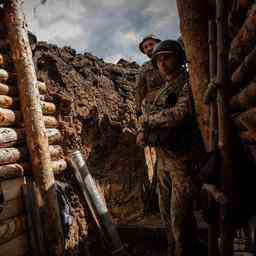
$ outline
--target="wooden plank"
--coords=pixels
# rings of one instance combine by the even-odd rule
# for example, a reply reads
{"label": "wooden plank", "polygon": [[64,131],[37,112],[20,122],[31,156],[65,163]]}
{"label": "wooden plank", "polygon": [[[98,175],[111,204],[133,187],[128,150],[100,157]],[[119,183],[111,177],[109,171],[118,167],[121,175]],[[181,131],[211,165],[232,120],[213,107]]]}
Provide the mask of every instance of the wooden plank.
{"label": "wooden plank", "polygon": [[27,233],[23,233],[23,234],[12,240],[7,243],[1,245],[0,248],[0,252],[2,256],[8,256],[6,255],[13,256],[22,256],[26,254],[29,250],[27,235]]}
{"label": "wooden plank", "polygon": [[36,193],[34,183],[30,183],[23,186],[23,192],[25,199],[26,210],[28,214],[29,237],[29,241],[30,247],[32,251],[32,255],[45,256],[46,254],[45,239],[43,232],[42,222],[41,217],[38,206],[35,193]]}
{"label": "wooden plank", "polygon": [[235,88],[237,88],[241,87],[246,84],[252,79],[255,74],[256,56],[256,48],[254,48],[246,57],[242,63],[235,71],[232,75],[231,79],[232,83],[231,85]]}
{"label": "wooden plank", "polygon": [[3,203],[3,206],[0,207],[0,221],[13,218],[20,215],[24,214],[24,202],[22,197],[19,197],[14,199]]}
{"label": "wooden plank", "polygon": [[[216,75],[217,67],[217,47],[216,36],[217,38],[216,29],[216,23],[214,19],[210,19],[208,23],[209,33],[208,32],[209,52],[209,60],[210,82],[208,88],[210,89],[211,85],[214,81]],[[218,126],[218,119],[217,104],[215,99],[210,102],[209,117],[209,152],[215,150],[218,146],[218,132],[217,134]],[[218,225],[216,225],[218,222],[218,218],[217,214],[213,214],[212,216],[211,222],[208,227],[208,256],[219,256],[218,235]],[[208,211],[215,212],[214,210],[216,207],[216,203],[212,200],[211,195],[208,194]]]}
{"label": "wooden plank", "polygon": [[14,129],[16,128],[11,128],[3,127],[1,128],[0,129],[0,148],[9,147],[15,146],[25,142],[25,129],[20,128]]}
{"label": "wooden plank", "polygon": [[24,177],[22,177],[20,178],[5,180],[0,182],[0,187],[3,198],[4,201],[8,201],[21,197],[21,188],[23,184],[26,184],[26,181]]}
{"label": "wooden plank", "polygon": [[45,94],[47,91],[47,87],[45,83],[41,81],[37,81],[37,83],[36,84],[38,89],[41,94]]}
{"label": "wooden plank", "polygon": [[[0,166],[0,180],[14,179],[15,178],[21,177],[27,175],[32,175],[31,168],[31,163],[27,162],[21,162],[23,163],[18,163],[3,165]],[[54,175],[58,175],[67,168],[67,162],[63,159],[59,159],[55,161],[51,161],[52,170],[54,173]]]}
{"label": "wooden plank", "polygon": [[[43,101],[41,101],[41,105],[43,114],[52,115],[56,112],[56,107],[54,103]],[[1,104],[1,100],[0,102]]]}
{"label": "wooden plank", "polygon": [[31,174],[31,164],[28,162],[20,162],[22,163],[17,163],[2,165],[0,165],[0,180],[3,180],[16,178]]}
{"label": "wooden plank", "polygon": [[[4,127],[13,126],[23,126],[22,117],[21,113],[22,112],[13,110],[2,108],[0,106],[0,126]],[[43,116],[45,127],[50,128],[57,128],[59,124],[58,123],[57,119],[53,116],[51,116],[45,115],[47,116]]]}
{"label": "wooden plank", "polygon": [[40,103],[40,97],[38,87],[36,86],[37,79],[32,56],[32,52],[30,47],[27,28],[23,10],[23,0],[8,0],[5,5],[5,11],[9,14],[4,16],[8,32],[8,38],[11,43],[10,47],[17,74],[17,81],[18,83],[21,109],[24,119],[24,123],[26,130],[27,145],[31,157],[33,176],[38,187],[44,203],[43,205],[44,215],[44,227],[47,234],[47,245],[51,255],[64,255],[64,247],[63,230],[62,228],[56,190],[54,184],[54,175],[51,169],[51,160],[48,141],[46,134],[45,124]]}
{"label": "wooden plank", "polygon": [[254,107],[236,116],[235,115],[234,122],[237,128],[244,130],[256,131],[256,107]]}
{"label": "wooden plank", "polygon": [[62,137],[62,136],[59,130],[55,128],[49,128],[48,127],[47,132],[48,141],[50,145],[59,143],[61,141]]}
{"label": "wooden plank", "polygon": [[1,108],[14,109],[18,109],[19,107],[19,99],[17,97],[13,97],[6,95],[0,95],[0,106]]}
{"label": "wooden plank", "polygon": [[229,64],[231,72],[238,68],[241,63],[246,56],[252,51],[255,45],[256,35],[256,4],[253,4],[251,9],[249,12],[243,25],[240,29],[237,35],[232,41],[230,46],[229,57]]}
{"label": "wooden plank", "polygon": [[230,105],[229,105],[231,110],[234,111],[238,112],[239,111],[243,111],[252,107],[256,106],[256,80],[253,80],[250,84],[237,94],[232,97],[230,101]]}
{"label": "wooden plank", "polygon": [[5,38],[6,39],[0,38],[0,48],[8,49],[9,47],[9,43],[7,39]]}
{"label": "wooden plank", "polygon": [[2,83],[0,83],[0,94],[3,95],[8,95],[12,96],[16,95],[14,96],[18,95],[18,88],[16,86],[12,86]]}
{"label": "wooden plank", "polygon": [[48,128],[58,128],[59,124],[57,120],[54,116],[43,116],[45,126]]}
{"label": "wooden plank", "polygon": [[[13,126],[22,126],[22,116],[20,111],[11,110],[9,109],[5,109],[0,107],[0,126],[4,127]],[[43,119],[46,127],[49,128],[57,128],[58,126],[59,125],[57,120],[54,116],[50,116],[46,115],[47,116],[43,116]]]}
{"label": "wooden plank", "polygon": [[9,219],[3,220],[0,221],[0,245],[10,241],[11,240],[17,237],[26,231],[26,216],[24,215],[22,216],[20,216]]}
{"label": "wooden plank", "polygon": [[0,126],[4,127],[11,126],[21,126],[22,115],[21,115],[20,111],[15,111],[8,109],[0,108]]}
{"label": "wooden plank", "polygon": [[7,164],[16,163],[25,160],[29,160],[29,157],[28,152],[26,148],[17,148],[11,147],[9,148],[0,148],[0,165]]}
{"label": "wooden plank", "polygon": [[[2,82],[0,82],[0,95],[19,96],[18,95],[18,90],[17,86],[8,85]],[[46,84],[42,82],[38,81],[36,82],[38,83],[36,83],[40,93],[43,94],[45,94],[47,90]]]}
{"label": "wooden plank", "polygon": [[255,144],[256,142],[256,131],[242,131],[239,133],[239,137],[244,140],[250,143]]}
{"label": "wooden plank", "polygon": [[3,67],[4,67],[12,63],[12,61],[11,56],[10,56],[6,54],[0,53],[0,66]]}
{"label": "wooden plank", "polygon": [[[220,174],[220,188],[230,202],[230,205],[233,206],[233,201],[235,192],[233,183],[234,179],[234,165],[233,161],[234,153],[233,151],[234,147],[234,140],[232,136],[232,131],[228,114],[227,89],[229,84],[228,69],[228,43],[226,39],[227,33],[228,19],[229,1],[216,0],[216,14],[217,36],[217,69],[215,82],[221,86],[217,86],[217,98],[218,120],[218,147],[220,154],[221,167]],[[221,240],[220,251],[220,255],[223,256],[233,255],[233,239],[232,232],[234,225],[227,216],[227,220],[219,217],[221,234],[220,233]]]}
{"label": "wooden plank", "polygon": [[54,173],[54,175],[58,175],[62,173],[67,167],[67,163],[64,159],[60,159],[56,161],[53,161],[51,162],[53,171]]}
{"label": "wooden plank", "polygon": [[51,157],[51,160],[57,160],[61,158],[62,156],[63,158],[63,150],[61,146],[59,145],[49,145],[49,149]]}
{"label": "wooden plank", "polygon": [[[23,128],[15,128],[4,127],[0,128],[0,148],[3,148],[15,146],[26,143],[25,138],[25,129]],[[60,142],[61,140],[61,134],[59,130],[55,128],[50,128],[46,130],[49,144],[56,144]]]}
{"label": "wooden plank", "polygon": [[8,80],[9,76],[8,72],[4,69],[0,69],[0,82],[6,82]]}
{"label": "wooden plank", "polygon": [[176,0],[177,6],[180,19],[180,27],[182,38],[186,51],[186,55],[188,62],[189,69],[189,74],[194,101],[196,111],[197,115],[196,116],[198,123],[204,142],[206,147],[208,143],[209,134],[208,125],[209,114],[208,107],[204,103],[204,95],[208,85],[209,77],[209,55],[208,57],[209,50],[207,38],[208,30],[208,13],[204,10],[208,10],[208,1],[202,0]]}
{"label": "wooden plank", "polygon": [[29,185],[27,184],[22,187],[22,191],[24,199],[25,207],[27,215],[27,221],[28,227],[27,225],[28,231],[28,239],[30,251],[31,256],[32,255],[36,255],[36,251],[37,249],[35,229],[36,228],[33,222],[33,218],[32,211],[34,205],[35,204],[31,202],[31,197],[29,191]]}
{"label": "wooden plank", "polygon": [[[23,161],[28,161],[29,159],[29,153],[27,149],[28,148],[22,147],[17,148],[13,147],[8,147],[10,148],[0,148],[0,165],[2,165],[16,163]],[[63,151],[61,146],[59,145],[49,145],[49,150],[51,158],[51,160],[56,160],[62,157],[63,155]]]}

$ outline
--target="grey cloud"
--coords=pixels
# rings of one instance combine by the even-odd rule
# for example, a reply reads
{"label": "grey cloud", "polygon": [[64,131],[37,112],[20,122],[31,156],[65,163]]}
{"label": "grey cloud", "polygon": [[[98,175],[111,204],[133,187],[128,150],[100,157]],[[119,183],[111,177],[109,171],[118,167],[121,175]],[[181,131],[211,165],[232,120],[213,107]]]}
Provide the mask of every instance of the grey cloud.
{"label": "grey cloud", "polygon": [[[40,1],[28,0],[25,3],[25,12],[26,12],[30,29],[38,36],[39,40],[43,40],[57,44],[60,46],[69,45],[81,52],[86,51],[108,60],[116,61],[121,57],[141,63],[146,58],[138,51],[138,42],[145,34],[154,33],[163,39],[170,38],[177,38],[179,33],[178,20],[175,0],[128,0],[48,0],[44,6],[38,5]],[[37,5],[36,15],[33,15],[33,8]]]}

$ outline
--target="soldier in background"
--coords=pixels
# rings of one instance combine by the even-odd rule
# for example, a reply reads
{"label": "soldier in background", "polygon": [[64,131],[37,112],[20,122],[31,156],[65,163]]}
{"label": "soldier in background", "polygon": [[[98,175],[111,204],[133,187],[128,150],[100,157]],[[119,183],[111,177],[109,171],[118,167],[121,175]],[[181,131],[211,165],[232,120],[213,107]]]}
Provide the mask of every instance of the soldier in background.
{"label": "soldier in background", "polygon": [[199,133],[197,127],[195,114],[193,110],[193,101],[187,73],[185,67],[185,55],[184,51],[178,42],[173,40],[166,40],[161,42],[155,47],[152,57],[152,63],[159,71],[165,82],[159,88],[146,112],[140,118],[140,132],[137,137],[137,144],[144,145],[155,146],[157,153],[157,174],[160,193],[160,211],[166,227],[168,239],[168,250],[167,255],[183,256],[194,255],[194,250],[196,243],[196,222],[193,211],[194,187],[191,176],[191,164],[197,154],[193,153],[200,148],[197,144],[200,144]]}
{"label": "soldier in background", "polygon": [[149,35],[142,39],[142,40],[139,45],[139,48],[141,52],[147,56],[150,60],[146,62],[142,65],[140,69],[139,74],[136,80],[136,106],[137,116],[140,116],[142,113],[142,108],[141,110],[142,102],[148,97],[146,96],[162,84],[162,79],[158,69],[154,68],[151,61],[152,53],[155,46],[155,45],[161,41],[160,39],[153,35]]}

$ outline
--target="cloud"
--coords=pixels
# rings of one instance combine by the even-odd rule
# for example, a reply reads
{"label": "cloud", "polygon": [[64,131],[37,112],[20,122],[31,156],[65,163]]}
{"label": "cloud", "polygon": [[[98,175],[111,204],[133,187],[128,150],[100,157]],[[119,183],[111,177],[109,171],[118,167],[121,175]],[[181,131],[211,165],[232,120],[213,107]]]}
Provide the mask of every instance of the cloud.
{"label": "cloud", "polygon": [[138,51],[138,44],[142,37],[149,33],[153,33],[164,39],[169,38],[177,38],[179,34],[178,16],[177,14],[176,1],[172,0],[161,0],[157,1],[149,0],[55,0],[47,0],[46,5],[40,5],[41,0],[26,0],[24,6],[25,12],[27,17],[29,29],[36,34],[39,40],[47,41],[61,46],[68,45],[82,52],[86,51],[112,62],[116,62],[120,57],[141,63],[147,59]]}

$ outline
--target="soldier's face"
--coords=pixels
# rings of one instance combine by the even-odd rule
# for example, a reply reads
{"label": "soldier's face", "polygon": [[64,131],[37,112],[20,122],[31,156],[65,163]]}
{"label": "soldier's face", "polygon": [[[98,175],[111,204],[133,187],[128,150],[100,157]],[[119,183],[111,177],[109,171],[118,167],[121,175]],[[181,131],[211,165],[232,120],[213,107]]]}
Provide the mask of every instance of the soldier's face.
{"label": "soldier's face", "polygon": [[156,41],[152,39],[150,39],[146,40],[143,44],[142,47],[144,54],[148,56],[150,58],[152,57],[152,53],[155,45],[156,45]]}
{"label": "soldier's face", "polygon": [[161,74],[165,75],[169,75],[170,74],[177,69],[177,65],[178,65],[176,56],[174,54],[164,53],[157,56],[157,60],[156,58],[158,68]]}

